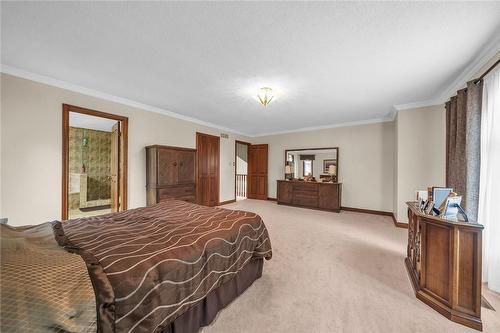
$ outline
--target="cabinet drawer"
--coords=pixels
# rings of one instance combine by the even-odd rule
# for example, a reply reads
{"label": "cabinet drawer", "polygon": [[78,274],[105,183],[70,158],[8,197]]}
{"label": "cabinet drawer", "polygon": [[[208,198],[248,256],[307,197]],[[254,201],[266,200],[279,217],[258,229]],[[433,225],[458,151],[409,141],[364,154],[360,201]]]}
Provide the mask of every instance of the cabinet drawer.
{"label": "cabinet drawer", "polygon": [[190,196],[194,196],[195,194],[195,186],[193,185],[188,185],[184,186],[181,186],[171,187],[160,189],[159,190],[159,198],[178,197]]}
{"label": "cabinet drawer", "polygon": [[308,191],[298,190],[294,190],[293,195],[294,193],[294,196],[304,197],[308,197],[317,198],[318,197],[318,193],[314,191]]}
{"label": "cabinet drawer", "polygon": [[[185,201],[187,202],[196,203],[196,199],[195,195],[189,195],[187,196],[179,196],[174,198],[177,200]],[[162,197],[164,198],[160,198],[159,202],[161,202],[167,200],[172,197],[166,196]]]}
{"label": "cabinet drawer", "polygon": [[316,184],[293,184],[293,189],[295,193],[300,192],[298,191],[305,192],[312,192],[314,193],[318,191],[318,185]]}
{"label": "cabinet drawer", "polygon": [[299,195],[296,193],[294,193],[293,202],[293,204],[304,206],[313,207],[317,207],[318,205],[318,200],[317,196],[305,196]]}

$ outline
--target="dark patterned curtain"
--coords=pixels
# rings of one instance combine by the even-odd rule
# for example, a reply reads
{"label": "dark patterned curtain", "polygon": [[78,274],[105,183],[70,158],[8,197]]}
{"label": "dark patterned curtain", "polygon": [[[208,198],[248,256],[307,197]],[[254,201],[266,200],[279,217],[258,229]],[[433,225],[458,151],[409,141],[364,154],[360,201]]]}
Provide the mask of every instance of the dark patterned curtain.
{"label": "dark patterned curtain", "polygon": [[480,139],[481,117],[482,85],[482,81],[476,84],[472,81],[467,83],[467,88],[458,91],[456,96],[453,96],[446,104],[446,183],[448,187],[452,187],[458,194],[462,196],[462,204],[468,215],[471,220],[476,221],[477,217],[479,186],[480,164]]}

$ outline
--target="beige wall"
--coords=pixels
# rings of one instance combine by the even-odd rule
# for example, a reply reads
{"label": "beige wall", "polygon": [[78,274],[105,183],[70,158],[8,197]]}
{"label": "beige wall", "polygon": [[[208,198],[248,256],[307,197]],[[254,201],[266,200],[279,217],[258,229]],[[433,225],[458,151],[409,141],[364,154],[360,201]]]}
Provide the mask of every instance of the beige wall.
{"label": "beige wall", "polygon": [[[160,144],[195,148],[195,131],[216,135],[220,134],[220,130],[199,125],[190,122],[108,101],[47,85],[8,75],[1,74],[1,178],[1,206],[0,217],[9,217],[9,224],[16,225],[38,224],[47,221],[60,218],[61,202],[62,112],[61,104],[66,103],[129,117],[129,208],[144,206],[146,197],[145,186],[145,145]],[[220,173],[221,177],[220,196],[221,201],[234,199],[234,172],[235,138],[249,142],[249,138],[229,134],[229,139],[221,138],[220,157]]]}
{"label": "beige wall", "polygon": [[339,181],[343,183],[342,198],[342,206],[387,211],[393,211],[394,152],[394,122],[385,122],[356,126],[326,129],[311,131],[276,135],[254,138],[254,143],[269,143],[269,197],[276,197],[276,179],[284,179],[284,153],[286,149],[328,147],[339,147]]}
{"label": "beige wall", "polygon": [[396,165],[395,172],[395,189],[394,212],[398,221],[407,222],[406,206],[405,202],[413,200],[416,189],[425,189],[429,186],[445,186],[446,158],[446,137],[445,112],[444,105],[437,105],[428,107],[399,111],[395,120]]}

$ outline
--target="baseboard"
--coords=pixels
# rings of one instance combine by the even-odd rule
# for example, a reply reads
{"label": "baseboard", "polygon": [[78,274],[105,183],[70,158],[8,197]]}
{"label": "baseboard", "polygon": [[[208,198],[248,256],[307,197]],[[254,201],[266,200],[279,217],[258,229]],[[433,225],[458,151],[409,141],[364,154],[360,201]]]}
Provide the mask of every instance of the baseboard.
{"label": "baseboard", "polygon": [[392,212],[382,211],[366,209],[356,208],[350,207],[346,207],[342,206],[341,210],[350,211],[355,212],[372,214],[379,215],[388,216],[392,216],[393,214]]}
{"label": "baseboard", "polygon": [[236,202],[236,199],[230,199],[232,200],[222,201],[224,202],[219,202],[219,206],[228,204]]}
{"label": "baseboard", "polygon": [[398,222],[394,214],[392,214],[392,218],[395,226],[399,228],[403,228],[408,229],[408,223],[406,223]]}
{"label": "baseboard", "polygon": [[268,197],[267,200],[272,201],[277,201],[277,198],[274,198]]}
{"label": "baseboard", "polygon": [[408,224],[406,223],[398,222],[393,212],[383,211],[365,209],[349,207],[342,207],[342,210],[355,212],[372,214],[392,217],[393,222],[396,227],[401,228],[408,228]]}

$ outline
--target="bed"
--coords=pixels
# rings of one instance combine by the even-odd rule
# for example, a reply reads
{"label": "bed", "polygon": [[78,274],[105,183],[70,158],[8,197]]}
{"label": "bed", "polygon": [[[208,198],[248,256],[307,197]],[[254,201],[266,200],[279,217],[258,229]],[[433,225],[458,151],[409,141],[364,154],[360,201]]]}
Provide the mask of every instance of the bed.
{"label": "bed", "polygon": [[156,205],[94,217],[71,220],[62,223],[57,221],[36,226],[16,228],[2,225],[1,332],[21,331],[52,332],[196,332],[215,318],[217,312],[237,297],[262,275],[263,259],[271,259],[272,251],[267,229],[259,216],[249,212],[206,207],[175,200],[169,200]]}

